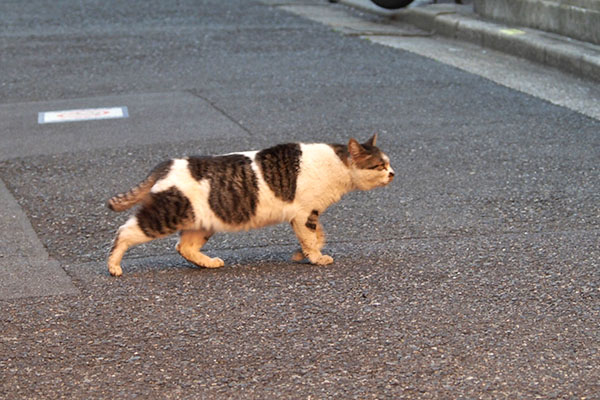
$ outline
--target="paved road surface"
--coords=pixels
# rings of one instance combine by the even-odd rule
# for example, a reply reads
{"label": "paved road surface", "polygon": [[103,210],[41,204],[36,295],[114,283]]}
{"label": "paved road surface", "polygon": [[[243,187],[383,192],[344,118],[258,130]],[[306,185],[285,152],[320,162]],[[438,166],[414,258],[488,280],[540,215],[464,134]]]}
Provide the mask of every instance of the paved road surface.
{"label": "paved road surface", "polygon": [[[52,5],[38,0],[0,5],[0,176],[7,190],[0,186],[3,205],[0,268],[0,398],[515,398],[595,398],[600,392],[600,343],[599,196],[600,122],[588,111],[598,89],[568,91],[574,102],[560,105],[544,95],[566,80],[584,88],[596,85],[543,68],[547,91],[528,78],[532,65],[510,58],[516,77],[500,84],[487,78],[476,60],[507,62],[504,56],[455,43],[439,42],[440,61],[415,49],[436,49],[436,37],[412,36],[426,46],[405,50],[382,45],[300,16],[283,2],[234,1],[122,2],[65,1]],[[351,136],[367,139],[376,130],[398,176],[392,186],[372,192],[351,194],[322,216],[334,264],[325,268],[289,262],[296,240],[287,225],[236,235],[218,235],[207,245],[207,253],[223,258],[228,266],[219,270],[195,269],[175,254],[172,238],[132,250],[124,262],[124,277],[108,277],[104,262],[114,231],[127,216],[108,212],[104,200],[142,178],[150,167],[167,157],[254,149],[292,140],[344,142]],[[127,106],[129,118],[38,125],[39,111]],[[464,52],[462,69],[448,64],[455,48]],[[344,12],[380,25],[384,21],[343,8]],[[303,4],[341,10],[343,6],[308,0]]]}

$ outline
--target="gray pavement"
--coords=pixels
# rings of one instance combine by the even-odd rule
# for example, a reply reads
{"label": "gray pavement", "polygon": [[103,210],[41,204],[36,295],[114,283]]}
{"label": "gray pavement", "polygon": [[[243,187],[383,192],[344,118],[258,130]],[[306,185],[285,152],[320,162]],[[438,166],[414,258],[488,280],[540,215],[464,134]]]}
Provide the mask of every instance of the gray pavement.
{"label": "gray pavement", "polygon": [[[567,398],[596,398],[600,390],[600,306],[599,197],[600,122],[597,118],[497,83],[478,74],[409,52],[363,40],[364,29],[377,29],[381,21],[355,12],[351,18],[367,20],[360,29],[337,30],[291,13],[288,2],[165,2],[107,3],[71,1],[46,10],[41,1],[0,5],[0,150],[0,178],[4,181],[1,253],[22,255],[33,263],[1,261],[3,282],[18,274],[42,285],[16,289],[0,284],[0,398]],[[320,268],[288,261],[297,244],[289,227],[281,226],[235,235],[217,235],[207,246],[207,253],[225,259],[226,267],[218,270],[194,269],[174,252],[174,238],[133,249],[124,260],[124,277],[109,277],[104,263],[114,231],[127,216],[107,211],[104,200],[142,178],[151,166],[167,157],[247,150],[292,140],[342,142],[350,136],[366,138],[376,130],[399,178],[389,187],[366,193],[352,193],[322,216],[334,265]],[[39,111],[127,105],[129,118],[37,125]],[[20,251],[21,235],[33,245],[31,252]],[[421,43],[434,39],[405,27]],[[342,7],[312,0],[304,6]]]}
{"label": "gray pavement", "polygon": [[[597,31],[595,20],[590,17],[591,12],[582,17],[571,10],[559,12],[567,5],[531,0],[526,1],[482,0],[477,2],[484,17],[475,13],[471,1],[464,5],[448,4],[421,4],[405,9],[391,11],[377,7],[367,0],[340,0],[341,3],[397,21],[409,23],[426,31],[450,38],[469,42],[487,48],[494,49],[597,81],[600,80],[600,45],[593,39],[586,41],[582,38],[567,36],[572,30],[564,26],[566,22],[580,25],[579,31],[586,32],[585,26],[589,24],[588,34],[595,38]],[[524,26],[520,23],[529,18],[520,16],[525,13],[536,15],[528,20],[560,21],[561,28],[557,27],[552,28],[548,27],[546,31],[535,29],[535,24]],[[503,9],[505,19],[495,20],[491,19],[494,8]],[[598,18],[595,10],[593,18]],[[524,3],[530,4],[527,8]]]}

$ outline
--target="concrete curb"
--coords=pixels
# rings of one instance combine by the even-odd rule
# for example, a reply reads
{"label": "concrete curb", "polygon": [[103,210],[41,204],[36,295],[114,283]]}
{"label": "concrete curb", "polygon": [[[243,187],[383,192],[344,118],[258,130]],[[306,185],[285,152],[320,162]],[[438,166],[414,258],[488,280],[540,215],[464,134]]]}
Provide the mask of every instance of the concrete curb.
{"label": "concrete curb", "polygon": [[582,41],[600,45],[600,2],[596,0],[495,0],[474,0],[473,4],[476,14],[484,18],[502,23],[515,24],[558,34]]}
{"label": "concrete curb", "polygon": [[44,246],[39,240],[28,219],[1,179],[0,180],[0,202],[3,206],[3,212],[0,216],[0,225],[3,229],[0,233],[0,241],[3,247],[0,251],[0,300],[28,297],[63,295],[75,295],[80,293],[58,262],[49,257]]}
{"label": "concrete curb", "polygon": [[444,36],[473,43],[488,48],[500,51],[547,65],[583,77],[600,81],[600,46],[591,43],[583,42],[556,34],[550,33],[529,28],[510,26],[484,20],[474,14],[472,6],[463,6],[448,4],[435,4],[417,7],[391,12],[383,9],[379,10],[375,7],[356,0],[341,0],[340,3],[369,12],[414,25],[419,28]]}

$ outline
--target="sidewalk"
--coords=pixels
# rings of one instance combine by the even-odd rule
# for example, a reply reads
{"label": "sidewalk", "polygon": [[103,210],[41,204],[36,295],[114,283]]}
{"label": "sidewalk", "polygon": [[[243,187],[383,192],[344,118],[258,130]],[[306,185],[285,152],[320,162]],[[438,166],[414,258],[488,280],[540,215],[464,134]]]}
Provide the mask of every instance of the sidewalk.
{"label": "sidewalk", "polygon": [[525,27],[505,24],[483,19],[473,11],[473,5],[436,4],[414,7],[397,11],[391,11],[380,8],[365,0],[341,0],[340,3],[369,12],[414,25],[422,29],[444,36],[474,43],[483,47],[490,48],[521,57],[569,72],[579,76],[600,81],[600,45],[581,41],[557,34]]}

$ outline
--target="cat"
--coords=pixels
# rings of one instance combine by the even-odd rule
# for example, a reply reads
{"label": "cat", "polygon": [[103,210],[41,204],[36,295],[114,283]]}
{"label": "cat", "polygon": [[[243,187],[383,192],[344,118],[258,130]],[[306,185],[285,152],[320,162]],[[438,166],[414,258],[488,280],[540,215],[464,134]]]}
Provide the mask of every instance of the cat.
{"label": "cat", "polygon": [[175,249],[187,260],[198,266],[210,268],[222,267],[225,263],[219,258],[211,258],[199,251],[215,232],[247,230],[289,221],[302,247],[291,256],[294,261],[308,260],[311,264],[326,265],[333,262],[333,257],[320,253],[326,240],[319,218],[328,206],[340,200],[343,195],[354,190],[368,190],[389,184],[395,177],[388,158],[376,145],[377,133],[364,144],[350,138],[348,145],[317,143],[296,143],[282,144],[262,150],[213,156],[195,156],[165,161],[157,165],[143,181],[125,193],[117,195],[108,200],[108,207],[114,211],[124,211],[140,203],[138,211],[118,229],[108,260],[108,270],[112,276],[122,276],[121,259],[129,247],[180,231],[180,237]]}

